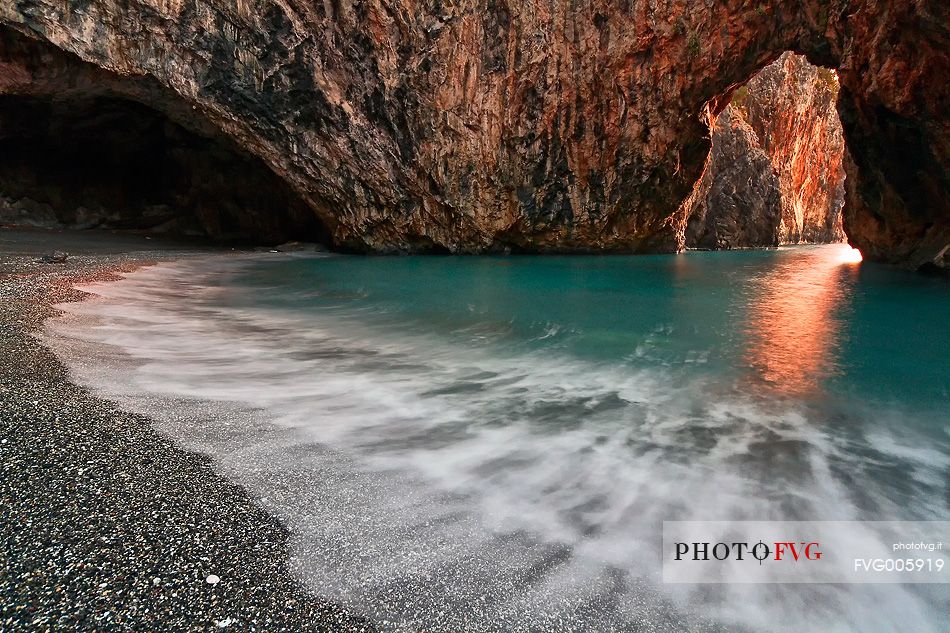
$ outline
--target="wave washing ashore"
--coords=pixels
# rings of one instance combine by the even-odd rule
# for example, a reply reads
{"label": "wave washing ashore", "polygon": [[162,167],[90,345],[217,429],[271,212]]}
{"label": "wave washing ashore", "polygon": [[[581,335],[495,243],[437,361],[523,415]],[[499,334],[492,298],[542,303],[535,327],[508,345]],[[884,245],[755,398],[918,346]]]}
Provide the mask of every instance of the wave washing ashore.
{"label": "wave washing ashore", "polygon": [[696,253],[674,257],[361,258],[340,256],[219,257],[162,264],[129,274],[122,281],[82,286],[95,299],[61,306],[65,315],[48,321],[44,337],[81,382],[125,409],[149,415],[169,438],[212,457],[215,466],[289,527],[293,573],[311,590],[368,617],[383,630],[547,630],[940,631],[950,606],[947,585],[728,585],[676,588],[659,581],[659,542],[662,520],[948,520],[950,367],[947,284],[873,266],[856,266],[842,245],[734,253]]}

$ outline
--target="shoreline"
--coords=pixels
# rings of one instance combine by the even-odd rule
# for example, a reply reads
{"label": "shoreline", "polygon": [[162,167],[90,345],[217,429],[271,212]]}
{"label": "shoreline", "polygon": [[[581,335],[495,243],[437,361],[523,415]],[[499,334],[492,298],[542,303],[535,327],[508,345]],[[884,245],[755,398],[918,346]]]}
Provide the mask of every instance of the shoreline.
{"label": "shoreline", "polygon": [[[148,417],[125,412],[70,381],[68,371],[34,334],[56,311],[55,304],[84,300],[87,295],[73,287],[78,284],[118,279],[119,274],[156,263],[229,251],[136,236],[21,230],[0,232],[0,465],[0,594],[0,628],[7,630],[97,629],[207,630],[370,631],[373,625],[308,592],[291,576],[285,526],[253,502],[246,491],[215,471],[210,457],[187,451],[157,431]],[[65,263],[43,263],[40,256],[56,249],[71,252]]]}

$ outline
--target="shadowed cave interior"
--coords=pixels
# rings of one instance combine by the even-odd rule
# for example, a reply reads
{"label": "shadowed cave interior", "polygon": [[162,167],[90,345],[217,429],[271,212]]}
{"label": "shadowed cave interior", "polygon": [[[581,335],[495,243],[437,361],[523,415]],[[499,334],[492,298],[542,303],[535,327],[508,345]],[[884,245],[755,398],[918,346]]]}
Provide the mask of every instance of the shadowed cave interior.
{"label": "shadowed cave interior", "polygon": [[26,96],[0,95],[0,223],[52,227],[125,229],[205,237],[224,242],[271,244],[294,240],[328,243],[330,236],[311,208],[260,160],[239,149],[227,138],[206,136],[187,129],[152,108],[129,99],[106,95]]}

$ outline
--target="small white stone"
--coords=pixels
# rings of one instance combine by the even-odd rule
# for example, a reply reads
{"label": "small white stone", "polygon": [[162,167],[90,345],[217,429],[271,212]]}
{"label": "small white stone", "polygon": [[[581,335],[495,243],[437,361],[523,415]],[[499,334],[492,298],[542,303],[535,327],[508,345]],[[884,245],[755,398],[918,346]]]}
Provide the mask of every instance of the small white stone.
{"label": "small white stone", "polygon": [[216,575],[212,574],[207,576],[206,581],[208,584],[213,585],[217,584],[220,580],[220,578]]}
{"label": "small white stone", "polygon": [[230,616],[226,618],[215,622],[217,628],[225,628],[229,626],[235,622]]}
{"label": "small white stone", "polygon": [[161,578],[159,577],[154,577],[152,581],[154,586],[158,586],[161,582]]}

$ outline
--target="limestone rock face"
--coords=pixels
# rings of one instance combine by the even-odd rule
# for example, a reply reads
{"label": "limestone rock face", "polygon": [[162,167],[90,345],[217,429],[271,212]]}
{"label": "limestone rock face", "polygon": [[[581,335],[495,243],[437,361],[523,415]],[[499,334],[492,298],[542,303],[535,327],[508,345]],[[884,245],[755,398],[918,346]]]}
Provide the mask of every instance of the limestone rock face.
{"label": "limestone rock face", "polygon": [[690,213],[686,231],[686,242],[688,247],[708,249],[728,249],[740,247],[763,247],[776,246],[780,243],[782,222],[782,193],[779,180],[768,156],[761,147],[755,132],[743,118],[739,110],[731,106],[725,109],[715,122],[712,147],[708,164],[689,205]]}
{"label": "limestone rock face", "polygon": [[[705,172],[689,205],[686,241],[688,247],[721,248],[806,243],[827,243],[843,241],[842,210],[844,203],[844,139],[835,104],[838,88],[837,77],[830,71],[810,65],[802,56],[787,53],[761,71],[745,86],[735,93],[731,102],[712,124],[712,151]],[[768,168],[763,169],[763,157]]]}
{"label": "limestone rock face", "polygon": [[755,75],[747,87],[747,95],[741,104],[734,102],[757,135],[761,146],[770,159],[780,181],[782,216],[779,238],[780,243],[823,243],[843,241],[842,210],[844,203],[844,136],[835,105],[839,87],[836,75],[830,70],[813,66],[802,56],[787,53]]}
{"label": "limestone rock face", "polygon": [[805,54],[813,63],[837,69],[841,84],[839,108],[850,153],[845,230],[868,257],[914,265],[933,259],[950,241],[950,132],[947,125],[950,5],[943,0],[806,0],[793,6],[779,0],[634,0],[567,3],[556,0],[428,0],[412,4],[399,0],[139,0],[0,0],[0,24],[111,73],[116,81],[77,85],[65,68],[32,69],[14,54],[1,54],[0,94],[59,98],[129,97],[121,81],[144,77],[158,87],[134,97],[187,129],[191,112],[264,164],[297,193],[339,247],[386,251],[440,248],[458,252],[490,249],[672,251],[684,246],[685,221],[681,206],[702,171],[710,147],[703,113],[721,111],[734,90],[788,49]]}

